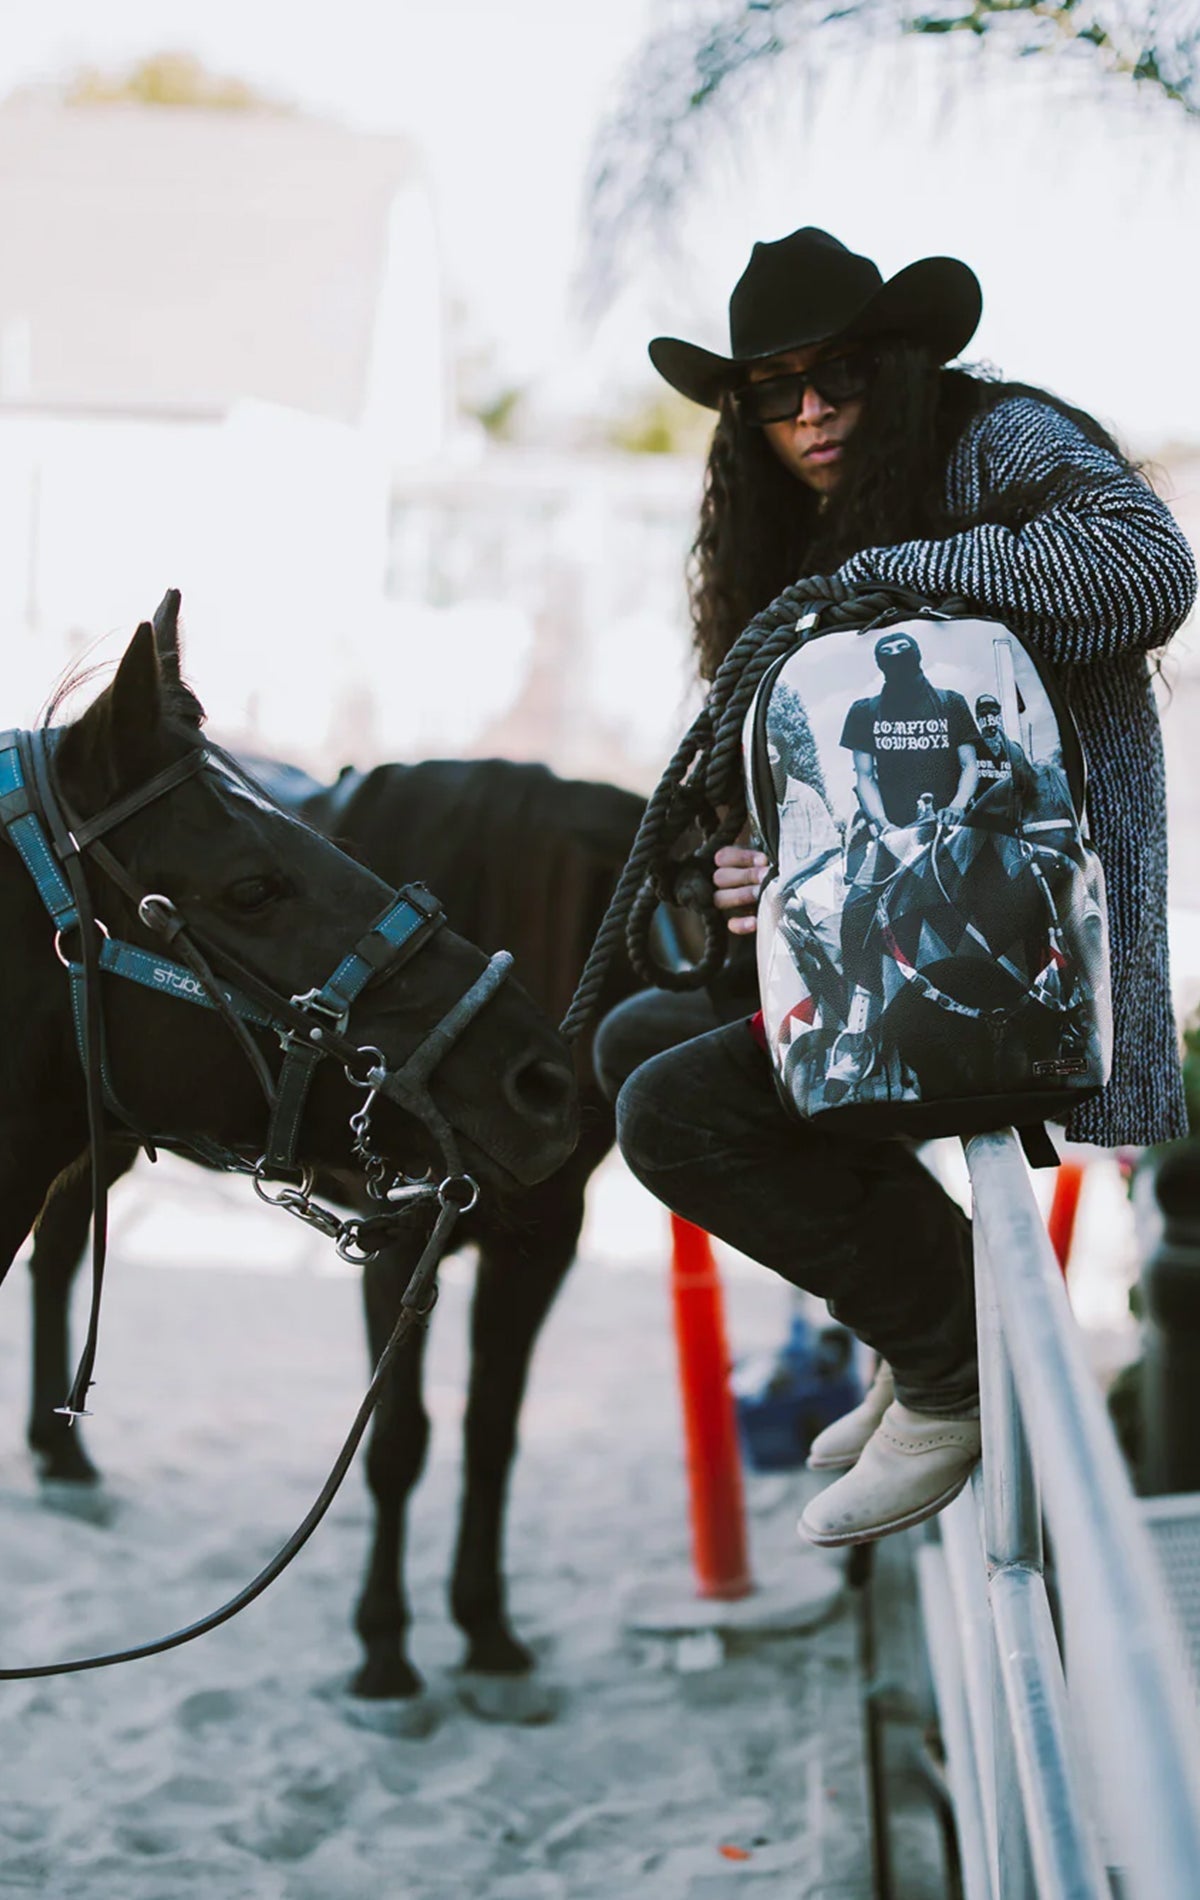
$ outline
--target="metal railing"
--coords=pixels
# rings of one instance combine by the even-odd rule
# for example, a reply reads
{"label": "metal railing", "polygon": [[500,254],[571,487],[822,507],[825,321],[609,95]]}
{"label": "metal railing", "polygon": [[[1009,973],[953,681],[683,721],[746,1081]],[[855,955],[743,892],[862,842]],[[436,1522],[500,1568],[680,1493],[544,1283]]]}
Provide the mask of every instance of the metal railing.
{"label": "metal railing", "polygon": [[[939,1518],[940,1539],[919,1549],[922,1606],[958,1833],[965,1900],[1196,1900],[1200,1892],[1200,1724],[1186,1700],[1171,1652],[1169,1610],[1151,1543],[1081,1343],[1017,1140],[1009,1130],[965,1142],[973,1194],[984,1457],[971,1485]],[[1053,1557],[1057,1627],[1046,1585],[1043,1522]]]}

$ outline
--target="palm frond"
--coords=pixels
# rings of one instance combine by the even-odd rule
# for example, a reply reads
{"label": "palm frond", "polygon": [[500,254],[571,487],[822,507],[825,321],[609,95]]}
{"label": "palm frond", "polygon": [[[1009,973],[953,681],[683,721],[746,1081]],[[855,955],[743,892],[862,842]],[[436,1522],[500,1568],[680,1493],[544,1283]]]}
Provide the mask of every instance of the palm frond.
{"label": "palm frond", "polygon": [[1185,115],[1200,118],[1200,0],[946,0],[931,7],[913,0],[698,0],[663,0],[660,22],[632,61],[615,107],[601,128],[594,146],[588,186],[589,252],[588,295],[601,308],[615,291],[622,259],[645,245],[660,245],[696,171],[705,142],[716,123],[731,126],[764,78],[794,56],[802,54],[804,75],[819,81],[851,40],[895,41],[905,36],[958,36],[994,57],[1070,57],[1098,83],[1132,85]]}

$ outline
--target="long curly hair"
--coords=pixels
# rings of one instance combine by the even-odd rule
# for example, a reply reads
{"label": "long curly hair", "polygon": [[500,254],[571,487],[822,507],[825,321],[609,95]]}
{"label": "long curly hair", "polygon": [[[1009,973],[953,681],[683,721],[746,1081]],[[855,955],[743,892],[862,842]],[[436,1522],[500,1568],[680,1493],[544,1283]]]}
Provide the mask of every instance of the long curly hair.
{"label": "long curly hair", "polygon": [[1140,474],[1110,434],[1095,419],[1039,387],[1000,380],[982,369],[944,369],[921,347],[896,338],[882,344],[860,421],[847,442],[842,479],[830,497],[824,499],[788,471],[778,459],[763,430],[742,423],[730,397],[724,399],[710,447],[698,527],[688,564],[688,589],[699,672],[710,681],[741,631],[763,607],[801,577],[833,573],[843,560],[862,549],[917,538],[937,538],[983,522],[1017,528],[1070,491],[1076,479],[1069,470],[994,496],[971,518],[953,514],[946,499],[946,467],[955,443],[971,419],[1012,396],[1030,396],[1049,404],[1077,425],[1088,440],[1112,453],[1123,467]]}
{"label": "long curly hair", "polygon": [[[1097,420],[1040,388],[996,379],[981,370],[941,368],[920,348],[896,341],[883,346],[861,418],[848,441],[842,479],[826,502],[782,467],[762,432],[742,426],[727,400],[715,430],[689,580],[699,666],[711,689],[655,789],[561,1029],[569,1040],[579,1035],[599,1007],[609,967],[621,939],[642,981],[675,991],[719,982],[732,940],[712,902],[712,854],[738,836],[746,815],[742,743],[744,720],[758,686],[774,662],[796,647],[798,616],[815,608],[826,632],[840,626],[862,628],[897,605],[897,590],[854,587],[835,574],[840,563],[861,549],[988,524],[1016,530],[1081,486],[1081,475],[1068,468],[997,493],[972,512],[953,509],[945,479],[951,452],[968,421],[1004,400],[1019,395],[1049,403],[1129,472],[1146,479]],[[699,910],[706,942],[699,963],[682,970],[659,967],[651,946],[652,919],[663,900]]]}

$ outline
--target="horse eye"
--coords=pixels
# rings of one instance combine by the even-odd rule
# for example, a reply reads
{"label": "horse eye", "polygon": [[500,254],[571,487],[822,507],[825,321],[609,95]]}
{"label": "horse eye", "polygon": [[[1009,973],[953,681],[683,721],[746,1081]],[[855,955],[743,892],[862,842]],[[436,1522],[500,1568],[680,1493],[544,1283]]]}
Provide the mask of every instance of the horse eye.
{"label": "horse eye", "polygon": [[286,895],[288,887],[285,879],[277,874],[243,877],[227,888],[223,895],[225,900],[232,908],[247,914],[261,910]]}

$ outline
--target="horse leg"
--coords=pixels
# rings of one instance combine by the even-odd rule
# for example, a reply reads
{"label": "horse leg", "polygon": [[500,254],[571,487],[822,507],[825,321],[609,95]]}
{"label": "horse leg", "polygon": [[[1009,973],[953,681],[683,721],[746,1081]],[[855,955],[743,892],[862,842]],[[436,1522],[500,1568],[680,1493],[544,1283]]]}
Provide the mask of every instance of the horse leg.
{"label": "horse leg", "polygon": [[[14,1131],[0,1123],[0,1282],[4,1279],[20,1247],[45,1211],[59,1180],[70,1180],[75,1171],[70,1165],[74,1143],[57,1131],[33,1130],[36,1139],[32,1147],[21,1137],[30,1131]],[[70,1440],[66,1419],[53,1419],[53,1407],[64,1400],[70,1383],[66,1367],[66,1296],[79,1252],[79,1242],[66,1250],[64,1288],[62,1294],[61,1345],[56,1358],[53,1349],[55,1327],[40,1328],[35,1310],[33,1331],[34,1382],[47,1396],[44,1410],[50,1422],[48,1436],[61,1443]],[[84,1453],[81,1464],[71,1457],[69,1444],[62,1469],[52,1456],[43,1475],[65,1475],[88,1480],[97,1476]],[[29,1441],[34,1450],[43,1450],[34,1434],[43,1421],[36,1398],[29,1425]],[[49,1370],[40,1375],[37,1369],[40,1354]],[[61,1366],[61,1375],[54,1378],[55,1369]]]}
{"label": "horse leg", "polygon": [[43,1168],[37,1165],[38,1157],[24,1155],[6,1139],[7,1130],[0,1126],[0,1282],[2,1282],[17,1253],[33,1227],[56,1171],[53,1167]]}
{"label": "horse leg", "polygon": [[[56,1413],[71,1383],[69,1312],[72,1285],[88,1239],[92,1207],[90,1168],[85,1165],[65,1170],[52,1187],[36,1224],[30,1266],[33,1300],[31,1409],[27,1431],[28,1446],[39,1457],[43,1478],[88,1484],[97,1482],[100,1474],[85,1451],[79,1425]],[[105,1150],[106,1185],[110,1187],[132,1166],[137,1151],[115,1143]]]}
{"label": "horse leg", "polygon": [[[374,1537],[354,1623],[365,1648],[365,1659],[351,1686],[357,1696],[374,1699],[417,1698],[425,1684],[406,1656],[405,1637],[410,1618],[402,1585],[406,1505],[423,1467],[429,1438],[429,1421],[423,1405],[421,1387],[425,1334],[420,1328],[410,1336],[394,1362],[373,1420],[366,1463],[368,1485],[375,1505]],[[385,1250],[364,1268],[364,1293],[368,1338],[373,1364],[378,1360],[399,1316],[402,1296],[415,1263],[416,1252],[396,1246]]]}
{"label": "horse leg", "polygon": [[[533,1667],[534,1657],[508,1627],[502,1569],[503,1522],[509,1475],[516,1446],[517,1420],[536,1336],[574,1257],[583,1215],[583,1184],[571,1165],[523,1200],[521,1228],[490,1232],[481,1244],[471,1324],[471,1370],[465,1424],[465,1473],[462,1511],[451,1585],[451,1612],[467,1639],[465,1671],[497,1677],[525,1676]],[[502,1714],[505,1710],[488,1707],[484,1713]]]}

